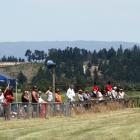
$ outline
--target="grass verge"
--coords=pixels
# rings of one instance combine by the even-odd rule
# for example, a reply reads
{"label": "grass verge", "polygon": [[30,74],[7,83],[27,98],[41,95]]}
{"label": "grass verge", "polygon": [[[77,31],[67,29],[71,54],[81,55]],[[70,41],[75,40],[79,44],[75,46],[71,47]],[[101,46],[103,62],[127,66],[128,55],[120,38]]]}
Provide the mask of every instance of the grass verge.
{"label": "grass verge", "polygon": [[140,109],[126,109],[124,110],[120,110],[107,112],[103,113],[98,113],[81,115],[70,117],[56,117],[45,119],[41,119],[21,120],[16,120],[6,121],[0,120],[0,140],[92,140],[90,139],[97,140],[139,140],[140,138]]}

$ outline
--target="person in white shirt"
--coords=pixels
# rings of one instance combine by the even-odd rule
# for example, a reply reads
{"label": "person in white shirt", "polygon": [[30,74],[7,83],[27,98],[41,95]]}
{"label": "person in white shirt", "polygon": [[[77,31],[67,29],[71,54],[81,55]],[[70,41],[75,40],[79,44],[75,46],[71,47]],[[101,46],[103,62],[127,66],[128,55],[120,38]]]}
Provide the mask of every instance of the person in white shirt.
{"label": "person in white shirt", "polygon": [[103,96],[101,92],[101,91],[98,90],[97,93],[97,99],[99,100],[103,100]]}
{"label": "person in white shirt", "polygon": [[83,102],[84,101],[83,92],[81,89],[78,91],[78,98],[80,102]]}
{"label": "person in white shirt", "polygon": [[0,88],[0,103],[3,103],[4,99],[4,96],[2,90]]}
{"label": "person in white shirt", "polygon": [[4,96],[2,90],[0,88],[0,115],[4,114],[3,113],[3,108]]}
{"label": "person in white shirt", "polygon": [[45,94],[46,96],[47,94],[47,100],[48,102],[52,102],[53,100],[53,95],[52,88],[50,87],[48,87],[48,89]]}
{"label": "person in white shirt", "polygon": [[120,89],[119,93],[118,94],[118,99],[123,99],[125,94],[123,91],[123,89]]}
{"label": "person in white shirt", "polygon": [[114,99],[117,99],[117,87],[116,86],[112,88],[114,89],[111,91],[112,95],[113,100]]}
{"label": "person in white shirt", "polygon": [[74,86],[69,86],[68,90],[67,91],[66,95],[69,101],[70,99],[71,103],[73,101],[75,101],[75,93],[73,87]]}

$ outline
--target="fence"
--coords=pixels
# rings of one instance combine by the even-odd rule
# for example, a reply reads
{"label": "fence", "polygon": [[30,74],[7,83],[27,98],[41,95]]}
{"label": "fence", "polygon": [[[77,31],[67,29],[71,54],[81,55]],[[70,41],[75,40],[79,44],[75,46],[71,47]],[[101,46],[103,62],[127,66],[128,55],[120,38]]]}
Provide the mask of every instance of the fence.
{"label": "fence", "polygon": [[37,104],[35,103],[25,103],[17,102],[19,103],[14,102],[16,103],[12,103],[5,106],[6,105],[0,104],[0,116],[6,118],[4,119],[19,118],[17,119],[26,118],[45,118],[49,116],[54,116],[59,115],[70,116],[71,112],[71,106],[68,102],[64,103],[40,103],[42,104],[38,103]]}
{"label": "fence", "polygon": [[133,108],[135,108],[140,107],[140,97],[133,97],[129,98],[129,99],[131,103]]}
{"label": "fence", "polygon": [[46,118],[51,116],[55,116],[59,115],[64,116],[71,116],[73,112],[72,112],[74,108],[76,112],[77,111],[88,111],[92,109],[96,106],[102,105],[105,106],[110,103],[117,103],[123,106],[124,107],[140,107],[140,98],[136,97],[132,97],[132,98],[116,100],[104,99],[106,100],[93,100],[89,101],[79,102],[78,101],[74,102],[53,103],[44,103],[40,104],[26,103],[17,102],[6,105],[0,104],[0,116],[3,117],[5,118],[3,119],[10,119],[15,118],[20,119],[39,118]]}

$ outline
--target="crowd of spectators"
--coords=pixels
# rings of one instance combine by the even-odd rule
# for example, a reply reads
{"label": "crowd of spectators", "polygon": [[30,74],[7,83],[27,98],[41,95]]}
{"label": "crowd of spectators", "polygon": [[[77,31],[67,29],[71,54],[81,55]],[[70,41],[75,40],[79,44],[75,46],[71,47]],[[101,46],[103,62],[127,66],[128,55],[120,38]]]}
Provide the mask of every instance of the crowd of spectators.
{"label": "crowd of spectators", "polygon": [[79,89],[78,92],[78,100],[76,97],[76,93],[75,93],[73,88],[71,85],[67,91],[66,95],[69,101],[73,102],[74,101],[78,101],[80,102],[92,100],[98,100],[111,99],[115,100],[119,99],[123,99],[125,96],[126,95],[122,88],[115,86],[113,87],[110,82],[110,81],[105,85],[104,89],[100,89],[98,85],[97,86],[96,81],[92,87],[92,90],[90,91],[86,89],[85,90]]}
{"label": "crowd of spectators", "polygon": [[[77,101],[81,102],[95,100],[100,100],[109,99],[113,100],[122,99],[125,97],[125,93],[122,88],[115,86],[113,87],[109,81],[104,87],[104,89],[100,89],[96,82],[95,82],[93,86],[92,85],[92,90],[90,91],[86,89],[85,90],[81,89],[78,90],[78,93],[75,93],[74,86],[72,85],[70,85],[66,92],[65,96],[67,101],[69,102],[73,102]],[[32,117],[35,117],[38,110],[38,103],[39,105],[39,111],[41,116],[43,116],[44,113],[45,115],[46,107],[46,103],[52,104],[50,103],[55,102],[56,110],[60,110],[60,105],[63,101],[62,102],[62,97],[60,89],[57,88],[55,91],[55,94],[53,94],[52,87],[49,86],[44,95],[46,96],[46,100],[45,100],[41,97],[42,93],[39,91],[37,86],[33,86],[31,93],[32,114]],[[8,85],[4,91],[3,92],[0,88],[0,115],[4,115],[7,120],[10,114],[11,116],[17,115],[17,107],[15,101],[14,103],[14,98],[12,89],[13,88]],[[29,96],[30,92],[25,90],[22,94],[21,96],[22,108],[23,106],[25,113],[25,115],[26,117],[29,110],[30,97]],[[9,106],[9,105],[11,105],[10,109]]]}

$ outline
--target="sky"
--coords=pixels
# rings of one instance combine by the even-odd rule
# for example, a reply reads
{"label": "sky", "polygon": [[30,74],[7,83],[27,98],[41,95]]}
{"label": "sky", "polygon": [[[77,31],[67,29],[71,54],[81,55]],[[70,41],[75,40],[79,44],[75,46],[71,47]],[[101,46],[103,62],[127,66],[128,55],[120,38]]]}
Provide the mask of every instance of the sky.
{"label": "sky", "polygon": [[0,0],[0,42],[30,41],[66,41],[83,40],[106,41],[119,41],[136,42],[140,42],[140,0]]}

